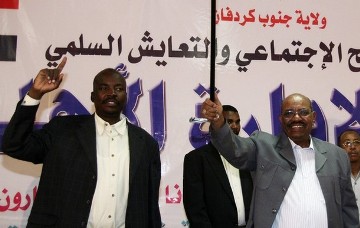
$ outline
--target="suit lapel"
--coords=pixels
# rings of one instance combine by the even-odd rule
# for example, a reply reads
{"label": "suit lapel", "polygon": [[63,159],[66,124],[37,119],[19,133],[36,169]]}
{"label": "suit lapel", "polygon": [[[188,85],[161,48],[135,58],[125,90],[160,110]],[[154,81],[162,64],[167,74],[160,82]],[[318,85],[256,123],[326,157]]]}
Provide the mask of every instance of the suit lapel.
{"label": "suit lapel", "polygon": [[218,152],[214,146],[210,143],[209,144],[209,151],[204,153],[211,167],[214,171],[216,177],[219,181],[223,187],[227,195],[234,201],[234,199],[230,184],[224,167],[220,156]]}
{"label": "suit lapel", "polygon": [[251,175],[249,171],[240,171],[240,176],[242,192],[243,199],[245,211],[245,220],[247,221],[249,216],[250,206],[252,198],[253,187],[253,183]]}
{"label": "suit lapel", "polygon": [[[77,135],[80,143],[84,149],[85,154],[89,161],[95,172],[97,172],[96,146],[96,131],[94,115],[90,116],[90,117],[79,123],[79,127],[77,129]],[[144,149],[143,141],[144,142],[142,134],[138,133],[136,128],[127,122],[128,129],[129,145],[130,159],[129,182],[131,184],[133,180],[136,170],[140,163],[142,156],[142,152]]]}
{"label": "suit lapel", "polygon": [[279,152],[281,156],[285,158],[286,160],[294,165],[296,165],[296,162],[293,150],[290,142],[287,136],[283,133],[279,136],[279,140],[277,146],[279,148]]}
{"label": "suit lapel", "polygon": [[[283,133],[282,133],[279,138],[278,146],[279,148],[279,153],[287,160],[293,164],[296,165],[294,154],[292,149],[291,144],[287,136]],[[327,159],[325,155],[323,155],[327,152],[318,144],[320,143],[316,138],[312,138],[313,144],[315,151],[315,164],[316,172],[318,172],[324,165]]]}
{"label": "suit lapel", "polygon": [[323,148],[325,147],[322,147],[318,144],[320,143],[317,139],[313,138],[313,144],[315,151],[315,164],[316,172],[318,172],[324,165],[327,159],[325,155],[326,151]]}
{"label": "suit lapel", "polygon": [[143,135],[139,133],[135,127],[127,121],[128,130],[129,146],[130,159],[129,176],[129,181],[130,187],[132,183],[135,175],[135,173],[138,167],[141,163],[142,156],[142,151],[144,151],[144,142]]}
{"label": "suit lapel", "polygon": [[79,123],[79,127],[77,128],[76,133],[80,143],[84,149],[84,151],[90,163],[92,168],[94,169],[95,173],[97,172],[97,168],[96,149],[96,132],[94,115],[91,115],[90,117]]}

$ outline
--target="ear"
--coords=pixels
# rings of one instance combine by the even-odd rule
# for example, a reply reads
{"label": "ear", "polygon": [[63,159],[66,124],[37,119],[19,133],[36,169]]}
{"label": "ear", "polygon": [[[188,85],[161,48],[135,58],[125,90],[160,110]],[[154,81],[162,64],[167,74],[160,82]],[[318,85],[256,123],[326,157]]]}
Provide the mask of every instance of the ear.
{"label": "ear", "polygon": [[317,114],[314,110],[313,112],[313,118],[315,122],[316,120]]}
{"label": "ear", "polygon": [[91,101],[94,102],[94,92],[91,92]]}
{"label": "ear", "polygon": [[281,113],[278,117],[280,123],[283,124],[282,116]]}

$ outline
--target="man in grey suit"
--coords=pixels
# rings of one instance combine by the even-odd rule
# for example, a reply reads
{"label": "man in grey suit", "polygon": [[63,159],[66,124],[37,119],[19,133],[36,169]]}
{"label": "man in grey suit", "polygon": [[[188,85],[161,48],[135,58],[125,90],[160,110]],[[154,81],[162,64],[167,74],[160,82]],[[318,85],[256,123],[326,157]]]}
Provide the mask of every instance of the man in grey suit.
{"label": "man in grey suit", "polygon": [[[183,201],[186,214],[192,228],[226,228],[245,227],[247,220],[248,220],[253,187],[252,178],[249,171],[242,170],[240,171],[227,162],[219,153],[213,145],[210,143],[192,151],[185,155],[184,161],[183,180]],[[238,135],[241,129],[239,113],[236,108],[230,105],[223,105],[223,113],[227,123],[235,134]]]}
{"label": "man in grey suit", "polygon": [[242,138],[234,134],[225,123],[222,113],[222,106],[216,95],[213,103],[209,98],[202,103],[202,116],[208,119],[211,123],[211,129],[212,143],[227,160],[237,168],[255,170],[254,193],[248,227],[263,228],[308,228],[312,227],[319,228],[359,227],[359,216],[354,193],[352,189],[350,175],[350,164],[347,155],[339,147],[311,136],[310,134],[317,115],[313,110],[310,99],[303,95],[295,93],[285,98],[282,103],[280,119],[283,131],[278,137],[270,134],[258,131],[254,132],[249,138]]}
{"label": "man in grey suit", "polygon": [[5,131],[3,138],[2,151],[15,158],[32,162],[43,164],[38,190],[28,221],[27,227],[52,227],[63,228],[78,227],[161,228],[161,221],[158,200],[161,174],[159,148],[155,139],[144,130],[128,122],[125,116],[121,113],[127,101],[126,82],[119,72],[110,68],[100,71],[94,78],[91,99],[95,106],[96,112],[92,115],[59,116],[52,119],[40,130],[33,130],[36,113],[43,95],[58,88],[64,76],[61,72],[66,62],[65,57],[56,69],[42,69],[37,75],[31,88],[28,93],[18,104],[16,110]]}

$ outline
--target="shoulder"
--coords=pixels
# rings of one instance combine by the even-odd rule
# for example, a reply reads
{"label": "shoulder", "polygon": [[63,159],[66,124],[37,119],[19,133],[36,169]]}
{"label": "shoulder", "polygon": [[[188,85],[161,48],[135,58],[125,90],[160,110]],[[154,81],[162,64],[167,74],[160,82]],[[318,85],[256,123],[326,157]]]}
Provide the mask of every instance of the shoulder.
{"label": "shoulder", "polygon": [[263,131],[257,130],[253,132],[250,136],[252,138],[257,138],[272,139],[272,140],[278,137],[276,136],[275,136],[269,133]]}
{"label": "shoulder", "polygon": [[58,116],[54,117],[47,123],[42,126],[42,129],[47,131],[52,132],[55,134],[62,134],[65,136],[70,134],[74,134],[79,131],[91,131],[95,129],[95,124],[94,117],[91,115],[69,115],[67,116]]}
{"label": "shoulder", "polygon": [[336,145],[320,139],[315,137],[312,137],[312,139],[314,146],[321,147],[321,149],[325,149],[334,151],[338,151],[342,150],[341,148]]}
{"label": "shoulder", "polygon": [[146,130],[138,126],[131,123],[132,122],[127,121],[127,124],[129,131],[132,131],[145,136],[148,137],[152,137]]}
{"label": "shoulder", "polygon": [[152,141],[153,143],[157,143],[157,142],[153,136],[144,129],[131,123],[128,120],[127,122],[129,137],[132,137],[136,135],[138,137],[142,138],[146,140]]}
{"label": "shoulder", "polygon": [[314,137],[312,137],[313,142],[315,149],[323,153],[325,153],[329,156],[333,156],[340,157],[346,160],[347,158],[348,160],[348,155],[347,155],[345,150],[334,144],[319,139]]}
{"label": "shoulder", "polygon": [[[282,134],[275,136],[272,134],[266,132],[260,131],[256,130],[258,131],[254,131],[250,136],[249,139],[253,140],[256,143],[273,145],[274,146],[281,140],[283,139],[283,134]],[[287,137],[284,138],[287,140]]]}
{"label": "shoulder", "polygon": [[56,116],[52,118],[49,122],[49,123],[66,124],[74,124],[76,125],[83,122],[83,121],[87,121],[93,119],[94,119],[92,115],[69,115],[65,116]]}
{"label": "shoulder", "polygon": [[189,152],[185,155],[185,159],[187,159],[195,157],[201,157],[205,155],[205,153],[209,153],[209,152],[214,150],[215,151],[216,151],[215,147],[210,143],[206,145],[204,145],[193,150]]}
{"label": "shoulder", "polygon": [[56,116],[51,119],[54,120],[62,120],[64,121],[79,120],[92,118],[95,116],[87,114],[85,115],[70,115]]}

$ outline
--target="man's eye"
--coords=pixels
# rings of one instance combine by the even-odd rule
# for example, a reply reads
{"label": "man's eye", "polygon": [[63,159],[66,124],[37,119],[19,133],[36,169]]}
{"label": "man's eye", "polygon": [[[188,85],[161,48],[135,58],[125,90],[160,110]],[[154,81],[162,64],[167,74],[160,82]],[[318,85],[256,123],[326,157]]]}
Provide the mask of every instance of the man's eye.
{"label": "man's eye", "polygon": [[299,115],[305,117],[303,116],[308,116],[310,113],[310,111],[306,109],[302,109],[298,111],[298,113]]}
{"label": "man's eye", "polygon": [[311,112],[310,110],[306,109],[301,109],[296,111],[294,110],[287,110],[282,114],[284,118],[289,118],[289,119],[293,117],[297,114],[301,117],[307,117]]}
{"label": "man's eye", "polygon": [[105,91],[109,88],[105,86],[104,86],[100,86],[98,89],[101,91]]}
{"label": "man's eye", "polygon": [[294,116],[295,112],[292,110],[288,110],[284,112],[283,115],[285,118],[291,117]]}
{"label": "man's eye", "polygon": [[121,92],[125,90],[121,87],[118,87],[114,89],[118,92]]}

